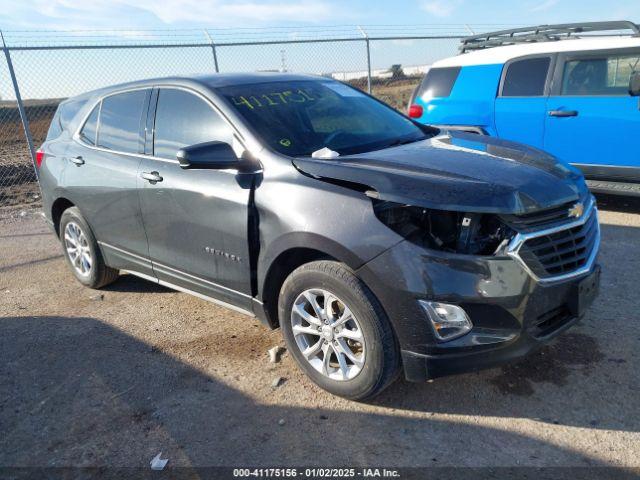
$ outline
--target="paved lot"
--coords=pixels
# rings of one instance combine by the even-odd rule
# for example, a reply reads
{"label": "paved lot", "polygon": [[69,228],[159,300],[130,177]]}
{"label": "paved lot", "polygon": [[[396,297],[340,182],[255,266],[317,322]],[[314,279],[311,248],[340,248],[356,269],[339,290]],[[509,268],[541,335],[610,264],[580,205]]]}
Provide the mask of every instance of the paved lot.
{"label": "paved lot", "polygon": [[[103,291],[103,298],[77,284],[61,258],[60,247],[39,216],[30,213],[0,223],[0,466],[145,466],[161,450],[173,466],[301,465],[486,466],[581,466],[604,465],[640,467],[640,298],[640,205],[604,200],[612,210],[601,212],[603,281],[600,299],[583,321],[553,344],[518,365],[418,384],[399,381],[371,404],[356,403],[330,396],[306,380],[286,353],[278,365],[268,364],[268,348],[283,344],[278,331],[269,332],[256,321],[185,294],[174,292],[127,275]],[[277,375],[286,379],[283,385],[273,389],[270,384]]]}

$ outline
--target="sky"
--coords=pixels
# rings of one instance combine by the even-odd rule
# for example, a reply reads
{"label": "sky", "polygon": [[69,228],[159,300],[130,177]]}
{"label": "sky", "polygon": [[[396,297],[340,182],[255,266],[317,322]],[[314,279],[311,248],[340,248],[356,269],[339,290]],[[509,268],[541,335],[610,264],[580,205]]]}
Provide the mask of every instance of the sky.
{"label": "sky", "polygon": [[[456,33],[460,35],[517,26],[551,23],[628,19],[640,24],[640,0],[443,0],[63,0],[0,0],[0,28],[9,46],[35,46],[68,44],[85,44],[90,41],[114,42],[114,35],[130,44],[144,40],[151,42],[176,41],[202,43],[200,48],[161,49],[14,51],[11,56],[23,97],[29,99],[62,98],[104,86],[142,78],[209,73],[214,71],[213,57],[203,30],[208,28],[217,44],[240,39],[263,40],[267,37],[290,40],[320,36],[359,36],[356,25],[362,25],[371,37],[430,33],[437,34]],[[366,43],[358,42],[217,47],[220,71],[278,70],[284,61],[287,70],[317,74],[366,71]],[[459,40],[398,40],[371,42],[372,68],[386,70],[392,65],[423,66],[456,54]],[[15,98],[4,62],[0,57],[0,98],[11,99]],[[69,76],[70,71],[82,71],[82,75]]]}
{"label": "sky", "polygon": [[364,25],[401,24],[531,24],[621,19],[630,19],[640,23],[640,0],[523,0],[517,1],[495,0],[284,0],[43,0],[0,0],[0,30],[115,29],[145,29],[227,27],[259,27],[360,24]]}

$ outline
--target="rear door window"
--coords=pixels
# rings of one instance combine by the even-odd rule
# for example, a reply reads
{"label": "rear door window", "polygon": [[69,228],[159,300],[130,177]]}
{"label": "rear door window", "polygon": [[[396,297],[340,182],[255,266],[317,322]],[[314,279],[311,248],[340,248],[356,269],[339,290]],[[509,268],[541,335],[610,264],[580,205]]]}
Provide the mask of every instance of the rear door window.
{"label": "rear door window", "polygon": [[534,97],[543,96],[545,92],[545,87],[551,61],[550,57],[541,57],[514,61],[508,65],[502,89],[502,97]]}
{"label": "rear door window", "polygon": [[432,68],[425,76],[416,93],[416,98],[425,98],[423,99],[449,97],[461,70],[461,67],[449,67],[445,68]]}
{"label": "rear door window", "polygon": [[98,119],[100,108],[100,102],[94,108],[91,113],[88,117],[80,132],[80,137],[82,141],[90,145],[96,145],[96,140]]}
{"label": "rear door window", "polygon": [[147,97],[147,90],[136,90],[109,96],[103,99],[100,115],[97,145],[101,147],[121,152],[132,153],[138,153],[141,145],[140,128],[142,115]]}
{"label": "rear door window", "polygon": [[586,58],[567,61],[564,66],[561,95],[569,96],[605,96],[628,95],[630,77],[633,72],[640,70],[640,53],[629,55],[613,55],[596,58]]}
{"label": "rear door window", "polygon": [[233,130],[213,108],[205,100],[194,94],[183,90],[166,88],[160,88],[159,93],[155,119],[154,150],[154,156],[175,160],[178,150],[184,147],[211,141],[221,141],[232,144],[233,138]]}

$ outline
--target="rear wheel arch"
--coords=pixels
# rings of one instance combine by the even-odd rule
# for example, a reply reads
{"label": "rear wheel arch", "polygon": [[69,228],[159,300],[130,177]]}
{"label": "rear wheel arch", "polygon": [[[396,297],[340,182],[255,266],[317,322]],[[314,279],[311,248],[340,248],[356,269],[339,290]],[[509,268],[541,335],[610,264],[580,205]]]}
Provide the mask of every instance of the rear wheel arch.
{"label": "rear wheel arch", "polygon": [[65,197],[60,197],[55,200],[52,205],[51,210],[51,217],[56,234],[58,237],[60,234],[60,223],[62,215],[66,209],[76,206],[76,205]]}

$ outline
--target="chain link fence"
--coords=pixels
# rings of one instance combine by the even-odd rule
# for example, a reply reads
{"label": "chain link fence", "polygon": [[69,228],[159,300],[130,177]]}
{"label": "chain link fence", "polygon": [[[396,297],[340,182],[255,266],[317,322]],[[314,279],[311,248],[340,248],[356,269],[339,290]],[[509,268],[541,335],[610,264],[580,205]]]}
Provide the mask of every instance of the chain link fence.
{"label": "chain link fence", "polygon": [[4,32],[2,38],[4,55],[0,56],[0,217],[9,217],[39,206],[40,196],[34,164],[35,151],[44,140],[51,120],[60,101],[83,92],[118,83],[153,77],[245,71],[288,71],[330,76],[370,92],[397,108],[404,109],[415,86],[435,60],[456,54],[461,35],[417,35],[410,29],[410,35],[388,36],[370,36],[362,28],[345,35],[344,29],[333,31],[314,31],[293,35],[289,32],[244,32],[242,39],[222,31],[130,32],[51,32],[46,36],[37,36],[32,32]]}

